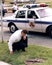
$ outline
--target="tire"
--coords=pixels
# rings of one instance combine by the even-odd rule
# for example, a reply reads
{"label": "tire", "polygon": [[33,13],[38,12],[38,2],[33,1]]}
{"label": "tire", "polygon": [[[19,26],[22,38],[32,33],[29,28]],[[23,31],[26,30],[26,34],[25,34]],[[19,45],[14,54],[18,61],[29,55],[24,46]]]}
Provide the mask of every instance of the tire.
{"label": "tire", "polygon": [[52,26],[49,28],[49,32],[48,32],[50,37],[52,38]]}
{"label": "tire", "polygon": [[19,29],[14,25],[10,25],[9,29],[11,33],[13,33],[17,30]]}

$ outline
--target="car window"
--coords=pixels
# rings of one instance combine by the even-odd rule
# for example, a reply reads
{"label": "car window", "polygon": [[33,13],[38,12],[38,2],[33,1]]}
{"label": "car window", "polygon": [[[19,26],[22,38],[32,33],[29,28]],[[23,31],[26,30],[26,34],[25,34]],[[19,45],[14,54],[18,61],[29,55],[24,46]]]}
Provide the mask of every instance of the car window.
{"label": "car window", "polygon": [[27,11],[24,10],[22,11],[18,11],[16,17],[17,18],[25,18],[25,12]]}
{"label": "car window", "polygon": [[27,13],[27,17],[29,18],[33,18],[37,19],[38,18],[36,14],[35,15],[35,11],[33,11],[29,10]]}
{"label": "car window", "polygon": [[39,13],[40,18],[42,18],[52,16],[52,8],[44,8],[46,9],[41,9],[37,10],[38,15]]}

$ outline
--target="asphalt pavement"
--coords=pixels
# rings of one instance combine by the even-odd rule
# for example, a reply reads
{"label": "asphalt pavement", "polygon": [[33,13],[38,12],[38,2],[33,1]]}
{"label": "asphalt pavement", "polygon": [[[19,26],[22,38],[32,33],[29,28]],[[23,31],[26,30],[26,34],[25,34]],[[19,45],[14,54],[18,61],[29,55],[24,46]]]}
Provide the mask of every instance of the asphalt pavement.
{"label": "asphalt pavement", "polygon": [[[47,47],[52,48],[52,38],[51,38],[45,34],[41,33],[37,33],[33,32],[35,33],[32,32],[28,34],[28,44],[35,45],[43,46]],[[8,41],[12,33],[10,33],[8,28],[3,27],[3,33],[4,31],[3,37],[4,41]],[[0,29],[0,41],[2,39],[1,36],[1,26]]]}

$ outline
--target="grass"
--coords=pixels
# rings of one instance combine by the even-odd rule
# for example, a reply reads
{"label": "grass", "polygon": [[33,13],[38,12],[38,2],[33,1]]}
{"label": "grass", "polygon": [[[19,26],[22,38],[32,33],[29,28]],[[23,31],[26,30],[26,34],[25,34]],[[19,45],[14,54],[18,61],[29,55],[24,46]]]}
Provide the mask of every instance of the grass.
{"label": "grass", "polygon": [[52,8],[52,2],[46,2],[46,4],[50,5],[48,6]]}
{"label": "grass", "polygon": [[[4,61],[13,65],[25,65],[24,61],[27,59],[32,58],[41,58],[45,59],[45,62],[44,63],[36,64],[32,64],[35,65],[52,65],[52,49],[47,48],[39,46],[31,45],[26,49],[26,52],[21,52],[23,51],[17,52],[17,51],[12,55],[9,54],[9,52],[8,48],[7,43],[0,43],[0,61]],[[52,2],[46,2],[47,4],[51,4],[48,6],[52,7]]]}
{"label": "grass", "polygon": [[[13,65],[25,65],[24,61],[30,58],[30,59],[35,58],[41,58],[45,59],[45,62],[43,63],[38,64],[39,65],[52,65],[52,49],[47,48],[39,46],[31,45],[26,49],[26,52],[19,51],[18,53],[17,51],[12,55],[10,55],[9,52],[8,48],[7,43],[0,43],[0,61],[4,61]],[[33,64],[33,65],[37,65],[37,64]]]}
{"label": "grass", "polygon": [[[49,5],[49,7],[51,7],[52,9],[52,1],[48,2],[49,1],[45,2],[45,0],[43,1],[39,1],[41,2],[37,1],[37,3],[45,3]],[[8,3],[12,2],[12,0],[5,0],[6,3]],[[19,6],[22,6],[24,4],[20,3]]]}

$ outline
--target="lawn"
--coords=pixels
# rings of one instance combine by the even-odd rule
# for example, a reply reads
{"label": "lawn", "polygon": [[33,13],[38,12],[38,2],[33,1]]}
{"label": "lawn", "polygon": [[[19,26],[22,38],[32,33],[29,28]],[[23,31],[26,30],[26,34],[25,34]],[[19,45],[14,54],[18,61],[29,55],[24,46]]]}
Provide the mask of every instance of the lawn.
{"label": "lawn", "polygon": [[45,60],[44,63],[34,64],[32,65],[52,65],[52,49],[47,48],[39,46],[33,45],[29,45],[29,46],[26,50],[26,52],[19,51],[18,53],[17,51],[12,55],[10,55],[9,52],[8,48],[7,43],[0,43],[0,60],[3,61],[7,62],[13,65],[25,65],[24,61],[28,59],[39,58],[43,58]]}
{"label": "lawn", "polygon": [[48,6],[52,8],[52,2],[46,2],[46,4],[50,5]]}
{"label": "lawn", "polygon": [[[42,0],[39,2],[38,0],[37,3],[45,3],[48,4],[51,8],[52,6],[52,1],[47,0],[47,2],[44,1],[46,0]],[[12,0],[5,0],[6,3],[12,2]],[[20,3],[20,5],[18,6],[20,6],[24,5]]]}

